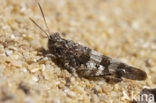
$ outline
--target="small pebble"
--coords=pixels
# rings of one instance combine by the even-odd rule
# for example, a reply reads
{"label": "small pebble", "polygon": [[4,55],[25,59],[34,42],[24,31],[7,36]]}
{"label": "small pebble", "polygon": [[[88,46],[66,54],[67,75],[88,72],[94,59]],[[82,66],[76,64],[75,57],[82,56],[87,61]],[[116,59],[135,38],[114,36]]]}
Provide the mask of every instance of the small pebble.
{"label": "small pebble", "polygon": [[145,62],[145,66],[147,67],[151,67],[151,59],[146,59]]}
{"label": "small pebble", "polygon": [[34,76],[32,78],[33,81],[37,82],[39,79],[38,77]]}
{"label": "small pebble", "polygon": [[30,70],[33,74],[34,73],[40,70],[40,68],[34,68]]}
{"label": "small pebble", "polygon": [[26,96],[28,97],[24,98],[25,102],[26,103],[34,103],[32,97],[30,96]]}
{"label": "small pebble", "polygon": [[24,67],[20,69],[24,72],[28,72],[28,70]]}
{"label": "small pebble", "polygon": [[93,89],[92,89],[94,93],[98,96],[99,96],[98,90],[94,87]]}
{"label": "small pebble", "polygon": [[66,90],[63,91],[68,94],[66,95],[70,97],[75,97],[77,95],[75,93],[66,89]]}
{"label": "small pebble", "polygon": [[123,97],[122,95],[121,100],[127,100],[125,99],[130,100],[130,98],[126,92],[124,90],[123,93]]}
{"label": "small pebble", "polygon": [[11,39],[15,39],[15,37],[13,33],[11,36]]}
{"label": "small pebble", "polygon": [[112,89],[112,87],[102,85],[101,88],[102,88],[102,92],[104,92],[106,94],[110,93]]}
{"label": "small pebble", "polygon": [[6,54],[9,56],[11,56],[13,52],[12,50],[6,50]]}

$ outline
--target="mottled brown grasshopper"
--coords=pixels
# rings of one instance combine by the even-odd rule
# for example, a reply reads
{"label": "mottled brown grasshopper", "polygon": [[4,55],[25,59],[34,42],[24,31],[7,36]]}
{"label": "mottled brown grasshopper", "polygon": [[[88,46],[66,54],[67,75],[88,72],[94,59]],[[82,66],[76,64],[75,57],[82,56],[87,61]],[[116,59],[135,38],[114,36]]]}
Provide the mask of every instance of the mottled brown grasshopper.
{"label": "mottled brown grasshopper", "polygon": [[88,47],[81,45],[70,40],[62,39],[64,38],[60,37],[60,33],[56,33],[50,34],[44,14],[42,9],[39,3],[38,4],[38,5],[42,14],[45,23],[46,29],[47,27],[47,32],[42,28],[31,18],[30,19],[33,23],[45,33],[48,39],[48,51],[51,56],[52,60],[59,66],[62,68],[67,69],[69,72],[78,74],[78,76],[85,77],[102,77],[108,79],[106,80],[115,81],[121,81],[122,79],[122,77],[129,79],[136,80],[145,80],[147,76],[145,72],[140,69],[136,68],[137,67],[130,66],[124,63],[122,63],[107,56],[105,56],[92,49],[91,49]]}

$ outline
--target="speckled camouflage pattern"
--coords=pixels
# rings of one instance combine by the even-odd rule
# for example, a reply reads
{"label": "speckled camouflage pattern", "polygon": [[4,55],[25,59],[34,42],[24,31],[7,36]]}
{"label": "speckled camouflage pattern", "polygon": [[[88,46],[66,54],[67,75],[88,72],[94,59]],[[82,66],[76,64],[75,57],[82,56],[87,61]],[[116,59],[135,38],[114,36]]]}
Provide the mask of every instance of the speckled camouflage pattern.
{"label": "speckled camouflage pattern", "polygon": [[122,63],[111,58],[103,55],[87,47],[74,42],[70,40],[68,40],[61,38],[59,33],[55,33],[49,36],[48,44],[49,52],[49,53],[53,55],[52,58],[58,66],[59,66],[66,69],[71,72],[76,72],[79,76],[86,77],[98,77],[98,76],[102,77],[107,76],[113,78],[121,79],[121,77],[122,77],[134,80],[143,80],[147,77],[145,72],[139,69],[128,65],[124,63]]}
{"label": "speckled camouflage pattern", "polygon": [[50,34],[49,29],[46,22],[42,9],[39,3],[38,4],[38,5],[42,14],[45,24],[47,31],[46,31],[37,24],[34,20],[30,18],[33,23],[43,31],[46,35],[48,39],[48,47],[49,51],[48,51],[51,56],[52,60],[59,66],[62,68],[67,69],[69,72],[78,74],[79,76],[84,77],[102,77],[111,82],[112,81],[117,81],[117,82],[122,80],[122,77],[129,79],[136,80],[145,80],[147,76],[145,72],[140,69],[130,66],[124,63],[122,63],[111,58],[103,55],[87,47],[74,42],[70,40],[68,40],[61,38],[59,33]]}

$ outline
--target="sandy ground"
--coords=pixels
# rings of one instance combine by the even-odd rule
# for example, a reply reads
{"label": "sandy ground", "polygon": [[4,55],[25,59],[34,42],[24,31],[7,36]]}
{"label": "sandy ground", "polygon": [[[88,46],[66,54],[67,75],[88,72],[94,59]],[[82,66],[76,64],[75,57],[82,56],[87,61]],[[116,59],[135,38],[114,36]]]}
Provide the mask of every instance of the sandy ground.
{"label": "sandy ground", "polygon": [[147,73],[148,77],[145,81],[136,81],[125,79],[121,82],[116,84],[112,84],[106,83],[104,79],[98,80],[90,80],[83,78],[74,77],[66,70],[60,68],[52,62],[50,58],[45,58],[39,62],[36,61],[44,56],[40,52],[41,48],[47,49],[47,38],[43,37],[45,36],[29,19],[30,16],[40,25],[44,28],[45,27],[39,8],[34,0],[1,0],[0,3],[0,73],[0,102],[3,103],[76,103],[80,102],[89,103],[97,103],[101,102],[106,103],[126,103],[132,101],[133,95],[137,98],[139,93],[144,87],[151,88],[156,88],[156,14],[156,0],[45,0],[40,1],[51,33],[58,32],[63,33],[62,37],[85,45],[101,53],[126,63],[140,68]]}

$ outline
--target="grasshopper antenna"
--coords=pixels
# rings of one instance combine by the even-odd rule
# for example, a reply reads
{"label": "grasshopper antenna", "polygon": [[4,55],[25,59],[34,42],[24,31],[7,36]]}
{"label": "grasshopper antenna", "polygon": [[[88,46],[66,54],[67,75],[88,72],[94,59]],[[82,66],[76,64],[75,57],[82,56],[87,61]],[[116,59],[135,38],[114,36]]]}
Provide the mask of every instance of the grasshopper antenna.
{"label": "grasshopper antenna", "polygon": [[47,38],[49,38],[49,34],[42,28],[31,18],[29,17],[30,20],[42,31],[46,34]]}
{"label": "grasshopper antenna", "polygon": [[47,31],[50,36],[50,32],[48,27],[47,24],[44,14],[44,13],[41,6],[39,2],[38,1],[38,5],[40,9],[42,16],[44,20]]}

